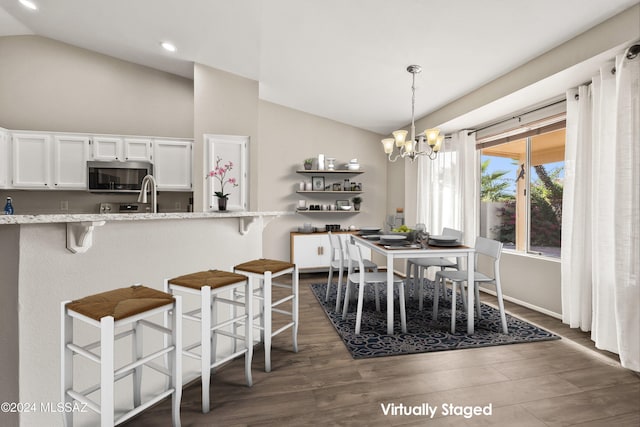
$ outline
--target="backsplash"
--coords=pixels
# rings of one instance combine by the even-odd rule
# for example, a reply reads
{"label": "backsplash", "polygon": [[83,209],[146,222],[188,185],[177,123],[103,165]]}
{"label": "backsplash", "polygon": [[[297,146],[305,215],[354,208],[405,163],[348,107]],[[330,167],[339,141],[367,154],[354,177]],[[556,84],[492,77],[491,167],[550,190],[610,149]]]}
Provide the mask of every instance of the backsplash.
{"label": "backsplash", "polygon": [[[83,191],[44,191],[22,190],[0,190],[0,200],[4,204],[5,197],[13,197],[14,215],[53,214],[86,214],[99,213],[99,205],[104,202],[116,204],[121,203],[136,203],[138,194],[130,193],[109,194],[95,193]],[[193,196],[191,192],[158,192],[159,212],[187,212],[189,200]]]}

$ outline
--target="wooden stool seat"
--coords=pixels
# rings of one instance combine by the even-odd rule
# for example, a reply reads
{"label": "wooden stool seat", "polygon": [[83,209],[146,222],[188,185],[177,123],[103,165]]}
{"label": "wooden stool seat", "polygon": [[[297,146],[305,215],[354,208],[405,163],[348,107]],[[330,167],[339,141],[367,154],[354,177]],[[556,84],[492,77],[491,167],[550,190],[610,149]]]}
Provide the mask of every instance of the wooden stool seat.
{"label": "wooden stool seat", "polygon": [[[184,355],[200,361],[200,374],[202,390],[202,412],[207,414],[210,410],[210,384],[211,370],[232,359],[244,354],[245,358],[245,376],[248,387],[252,385],[251,365],[253,353],[253,341],[251,321],[253,317],[252,302],[251,298],[241,301],[237,296],[237,292],[241,287],[246,295],[252,293],[251,284],[247,276],[221,270],[208,270],[192,273],[165,280],[165,291],[172,293],[179,292],[200,297],[199,308],[183,314],[184,318],[200,324],[200,338],[197,342],[185,345],[182,350]],[[231,353],[220,358],[217,357],[217,339],[220,335],[233,339],[233,345]],[[218,302],[232,306],[231,316],[218,319],[217,306]],[[244,341],[244,347],[238,351],[236,347],[237,341]],[[244,335],[240,335],[237,331],[239,325],[244,325]],[[244,308],[243,312],[238,315],[237,308]],[[199,353],[192,351],[197,347],[201,348]],[[232,330],[228,331],[229,326]]]}
{"label": "wooden stool seat", "polygon": [[259,259],[236,265],[233,270],[248,272],[258,274],[263,274],[269,271],[274,274],[289,269],[294,268],[295,264],[287,262],[277,260],[267,259]]}
{"label": "wooden stool seat", "polygon": [[169,280],[169,284],[200,290],[203,286],[208,286],[212,289],[215,289],[243,281],[248,278],[244,275],[238,274],[221,270],[209,270],[189,274],[170,279]]}
{"label": "wooden stool seat", "polygon": [[[169,396],[172,396],[172,423],[174,427],[180,427],[180,407],[182,392],[182,371],[181,334],[182,305],[181,297],[140,285],[130,287],[111,290],[72,301],[63,301],[61,306],[61,396],[66,408],[76,400],[100,415],[100,427],[111,427],[125,421]],[[74,389],[74,356],[82,356],[100,365],[100,383],[80,391]],[[155,393],[143,404],[141,387],[143,365],[151,368],[167,376],[169,380],[166,389]],[[129,376],[133,376],[133,408],[128,411],[116,419],[114,383]],[[100,340],[81,346],[74,342],[74,319],[100,329]],[[143,354],[143,326],[156,330],[165,335],[160,349],[148,354]],[[116,369],[116,340],[132,336],[132,361]],[[73,412],[65,411],[63,415],[64,426],[73,426]],[[165,314],[165,323],[161,325],[147,319],[160,314]],[[88,396],[100,390],[99,404]],[[168,368],[152,361],[160,358],[165,358]],[[122,326],[129,326],[128,330],[116,333]],[[168,320],[171,315],[170,327]]]}
{"label": "wooden stool seat", "polygon": [[117,289],[85,297],[81,299],[70,302],[66,305],[67,309],[84,315],[98,321],[103,317],[110,316],[116,321],[160,307],[168,304],[172,304],[174,300],[170,294],[140,285],[136,285],[130,287]]}

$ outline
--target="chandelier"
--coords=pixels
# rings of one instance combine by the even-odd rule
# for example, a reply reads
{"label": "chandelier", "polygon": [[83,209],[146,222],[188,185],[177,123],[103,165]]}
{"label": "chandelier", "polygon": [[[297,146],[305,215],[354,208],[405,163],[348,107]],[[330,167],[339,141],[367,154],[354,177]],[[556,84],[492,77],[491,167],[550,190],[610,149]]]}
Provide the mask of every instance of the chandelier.
{"label": "chandelier", "polygon": [[[399,158],[408,158],[413,161],[420,156],[425,156],[432,160],[436,158],[442,144],[444,137],[437,128],[428,129],[416,136],[415,133],[415,122],[414,118],[415,112],[415,75],[423,70],[420,65],[411,65],[407,67],[407,71],[412,74],[412,101],[411,134],[409,139],[407,139],[408,130],[397,130],[392,133],[394,138],[386,138],[381,141],[384,147],[384,151],[388,156],[389,161],[394,162]],[[394,149],[394,144],[398,149],[398,154],[393,155]],[[427,146],[420,152],[426,140]]]}

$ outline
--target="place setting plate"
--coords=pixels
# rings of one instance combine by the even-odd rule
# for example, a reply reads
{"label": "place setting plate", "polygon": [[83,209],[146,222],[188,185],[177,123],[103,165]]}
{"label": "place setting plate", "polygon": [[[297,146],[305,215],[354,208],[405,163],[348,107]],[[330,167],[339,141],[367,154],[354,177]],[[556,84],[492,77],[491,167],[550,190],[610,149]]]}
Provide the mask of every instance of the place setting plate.
{"label": "place setting plate", "polygon": [[380,227],[361,227],[359,231],[359,235],[363,236],[372,235],[378,235],[381,229]]}
{"label": "place setting plate", "polygon": [[395,246],[400,246],[405,245],[408,243],[407,236],[397,235],[380,235],[380,243],[384,245]]}

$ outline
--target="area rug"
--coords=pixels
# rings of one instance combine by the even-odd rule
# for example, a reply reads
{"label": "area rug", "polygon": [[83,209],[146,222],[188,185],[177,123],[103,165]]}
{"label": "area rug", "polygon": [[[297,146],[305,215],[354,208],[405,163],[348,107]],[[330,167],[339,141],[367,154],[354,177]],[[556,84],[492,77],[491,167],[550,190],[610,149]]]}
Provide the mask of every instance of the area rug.
{"label": "area rug", "polygon": [[408,300],[406,305],[407,323],[407,333],[401,333],[399,310],[396,297],[394,320],[394,335],[387,335],[386,330],[386,289],[380,289],[381,312],[375,311],[374,292],[370,286],[365,289],[365,299],[360,334],[355,336],[355,302],[351,304],[345,320],[335,310],[336,285],[331,286],[329,300],[325,303],[326,283],[310,285],[314,294],[354,359],[369,358],[492,346],[560,339],[557,335],[508,314],[506,315],[509,334],[502,333],[499,310],[487,304],[481,304],[481,318],[475,321],[475,334],[466,335],[466,313],[458,296],[456,308],[456,332],[451,334],[450,328],[451,302],[440,296],[438,319],[432,319],[432,286],[427,286],[425,290],[424,309],[419,312],[417,299],[413,295],[412,290],[408,290]]}

